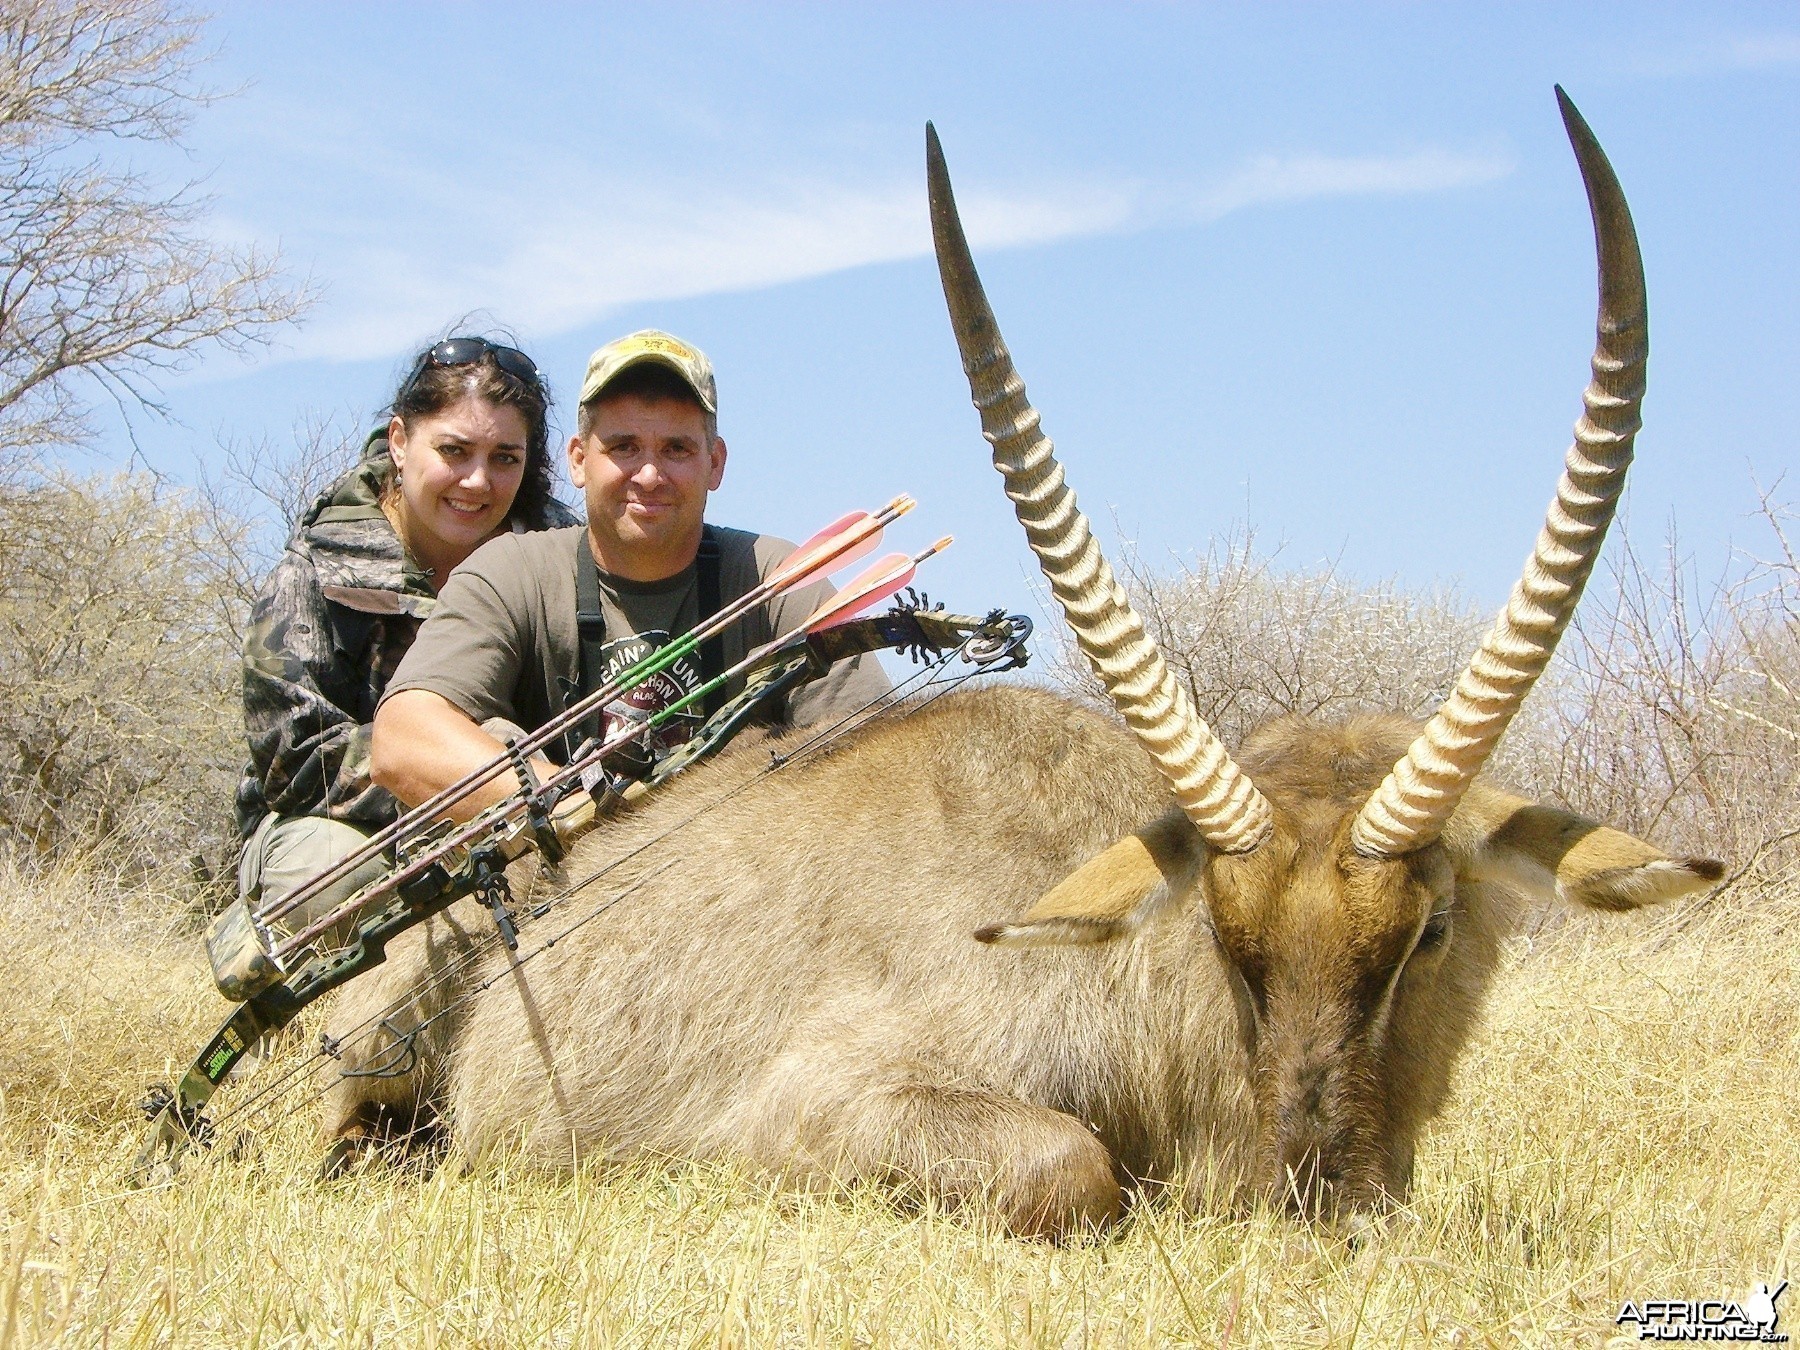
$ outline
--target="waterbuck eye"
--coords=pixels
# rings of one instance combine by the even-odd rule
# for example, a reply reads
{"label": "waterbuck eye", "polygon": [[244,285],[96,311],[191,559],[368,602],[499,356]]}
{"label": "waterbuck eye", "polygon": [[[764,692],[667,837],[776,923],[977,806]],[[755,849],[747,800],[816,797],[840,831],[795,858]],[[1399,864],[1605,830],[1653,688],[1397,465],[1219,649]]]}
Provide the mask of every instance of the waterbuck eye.
{"label": "waterbuck eye", "polygon": [[1424,926],[1418,944],[1418,950],[1430,950],[1442,944],[1448,935],[1451,923],[1451,916],[1449,908],[1435,909]]}

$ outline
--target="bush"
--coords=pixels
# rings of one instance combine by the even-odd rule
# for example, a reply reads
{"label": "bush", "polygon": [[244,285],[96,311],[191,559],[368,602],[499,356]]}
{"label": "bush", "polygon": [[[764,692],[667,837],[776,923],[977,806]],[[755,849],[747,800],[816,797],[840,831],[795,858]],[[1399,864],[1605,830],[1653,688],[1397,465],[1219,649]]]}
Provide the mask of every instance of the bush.
{"label": "bush", "polygon": [[[1135,607],[1202,716],[1229,746],[1238,746],[1254,727],[1278,715],[1297,714],[1337,719],[1362,711],[1386,711],[1426,717],[1448,692],[1489,621],[1452,591],[1412,594],[1389,582],[1364,587],[1340,579],[1330,567],[1286,574],[1276,571],[1276,556],[1259,553],[1251,534],[1228,539],[1192,564],[1160,576],[1135,555],[1126,555],[1118,570]],[[1105,702],[1103,690],[1062,623],[1052,625],[1059,646],[1049,663],[1058,680],[1096,702]]]}
{"label": "bush", "polygon": [[232,562],[241,555],[242,529],[184,492],[171,490],[142,474],[82,479],[62,476],[0,490],[0,844],[27,870],[81,855],[121,877],[188,868],[196,852],[217,866],[236,848],[230,801],[244,758],[237,655],[244,612],[242,580]]}
{"label": "bush", "polygon": [[1763,514],[1773,546],[1769,558],[1749,559],[1736,576],[1702,591],[1672,537],[1662,567],[1650,566],[1627,537],[1614,543],[1612,567],[1599,578],[1560,654],[1553,694],[1536,716],[1542,727],[1527,767],[1534,777],[1523,787],[1676,848],[1724,857],[1731,883],[1781,889],[1800,875],[1800,565],[1790,541],[1793,514],[1766,500]]}

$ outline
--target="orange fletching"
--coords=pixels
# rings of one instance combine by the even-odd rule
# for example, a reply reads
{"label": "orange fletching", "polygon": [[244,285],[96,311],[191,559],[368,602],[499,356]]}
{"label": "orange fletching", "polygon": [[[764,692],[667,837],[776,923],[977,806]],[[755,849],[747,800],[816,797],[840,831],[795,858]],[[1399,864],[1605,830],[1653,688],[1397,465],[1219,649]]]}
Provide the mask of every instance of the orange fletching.
{"label": "orange fletching", "polygon": [[865,511],[851,513],[807,540],[776,568],[765,581],[764,585],[779,588],[811,572],[822,578],[871,553],[880,541],[885,526]]}

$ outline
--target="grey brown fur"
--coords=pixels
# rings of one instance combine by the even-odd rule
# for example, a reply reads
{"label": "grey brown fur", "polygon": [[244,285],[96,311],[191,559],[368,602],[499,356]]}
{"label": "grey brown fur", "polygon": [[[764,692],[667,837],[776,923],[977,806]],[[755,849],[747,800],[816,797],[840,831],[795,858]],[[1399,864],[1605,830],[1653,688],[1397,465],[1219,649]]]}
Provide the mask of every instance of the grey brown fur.
{"label": "grey brown fur", "polygon": [[[1028,904],[1110,840],[1166,808],[1166,788],[1124,730],[1099,713],[1033,690],[999,689],[940,702],[918,715],[881,724],[823,760],[776,773],[566,904],[576,914],[674,858],[677,864],[467,1006],[421,1072],[404,1080],[348,1080],[336,1090],[332,1132],[353,1126],[376,1098],[408,1112],[422,1095],[448,1111],[458,1147],[475,1157],[517,1142],[544,1164],[651,1155],[752,1160],[798,1182],[834,1175],[903,1176],[952,1198],[992,1185],[992,1167],[1058,1177],[1077,1159],[1070,1203],[1083,1212],[1110,1213],[1119,1200],[1113,1159],[1136,1173],[1166,1172],[1179,1155],[1203,1152],[1212,1118],[1246,1124],[1244,1092],[1215,1067],[1239,1053],[1229,1005],[1218,988],[1182,1018],[1196,1053],[1146,1040],[1142,998],[1156,982],[1151,947],[998,952],[969,940],[974,927]],[[584,839],[563,870],[578,878],[655,837],[767,758],[755,749],[678,782],[639,816]],[[348,991],[333,1020],[349,1026],[410,988],[426,966],[421,935]],[[1011,1216],[1025,1228],[1041,1226],[1035,1199]],[[1137,995],[1129,1004],[1101,997],[1108,988]],[[1185,935],[1171,930],[1157,947],[1180,947]],[[443,1093],[411,1090],[442,1075]]]}
{"label": "grey brown fur", "polygon": [[[1443,950],[1406,962],[1384,1044],[1372,1047],[1353,975],[1356,934],[1318,926],[1316,960],[1271,975],[1262,1027],[1194,889],[1173,896],[1128,937],[1104,945],[989,947],[969,940],[972,929],[1017,914],[1110,842],[1168,811],[1166,788],[1132,738],[1110,718],[1042,691],[997,687],[879,725],[824,759],[773,775],[604,877],[543,922],[556,925],[649,878],[544,956],[507,975],[502,951],[479,971],[497,982],[437,1025],[414,1075],[340,1083],[327,1122],[334,1135],[363,1129],[373,1104],[446,1115],[458,1150],[473,1159],[516,1146],[547,1167],[657,1156],[748,1161],[794,1184],[869,1178],[956,1204],[979,1198],[1021,1233],[1054,1233],[1115,1217],[1127,1178],[1179,1180],[1195,1201],[1226,1202],[1262,1190],[1280,1197],[1323,1158],[1341,1199],[1362,1205],[1404,1190],[1419,1129],[1441,1106],[1454,1059],[1474,1024],[1513,906],[1472,864],[1486,825],[1472,819],[1419,856],[1369,866],[1431,881],[1459,869]],[[1372,718],[1336,730],[1294,720],[1264,729],[1240,755],[1276,811],[1277,837],[1249,860],[1209,854],[1188,829],[1194,870],[1233,890],[1252,867],[1299,873],[1337,865],[1314,841],[1339,835],[1417,727]],[[563,869],[576,879],[639,847],[767,761],[755,749],[679,782],[641,814],[583,840]],[[436,925],[347,991],[334,1020],[350,1026],[404,991],[457,945]],[[1315,1088],[1328,1100],[1310,1114],[1300,1098]]]}

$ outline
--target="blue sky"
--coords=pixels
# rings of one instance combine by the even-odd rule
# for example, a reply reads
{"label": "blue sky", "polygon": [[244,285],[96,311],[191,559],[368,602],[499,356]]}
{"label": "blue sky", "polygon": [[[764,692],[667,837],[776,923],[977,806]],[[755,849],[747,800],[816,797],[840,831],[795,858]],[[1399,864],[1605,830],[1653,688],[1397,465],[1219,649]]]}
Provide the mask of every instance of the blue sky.
{"label": "blue sky", "polygon": [[[130,434],[145,461],[183,479],[226,438],[282,437],[311,414],[371,423],[412,352],[464,312],[481,311],[514,330],[560,391],[562,428],[588,351],[627,330],[658,325],[702,345],[716,362],[730,463],[713,518],[800,537],[845,510],[910,490],[923,505],[893,536],[908,547],[952,531],[959,544],[924,573],[925,587],[960,610],[1028,606],[1034,570],[979,440],[930,259],[923,186],[923,122],[936,120],[996,312],[1082,501],[1108,543],[1122,536],[1157,561],[1247,524],[1293,568],[1333,558],[1349,576],[1454,583],[1485,606],[1502,600],[1542,516],[1585,380],[1595,307],[1591,231],[1550,88],[1560,80],[1590,120],[1621,176],[1644,243],[1652,317],[1651,389],[1628,508],[1636,537],[1655,546],[1671,518],[1703,572],[1758,543],[1754,484],[1772,484],[1795,462],[1800,300],[1800,12],[1794,6],[1058,5],[829,6],[241,5],[215,11],[213,81],[243,90],[199,114],[185,161],[151,167],[204,180],[220,237],[277,246],[324,297],[305,323],[251,363],[216,355],[163,385],[173,421],[133,415]],[[125,462],[132,440],[110,415],[89,462]]]}

